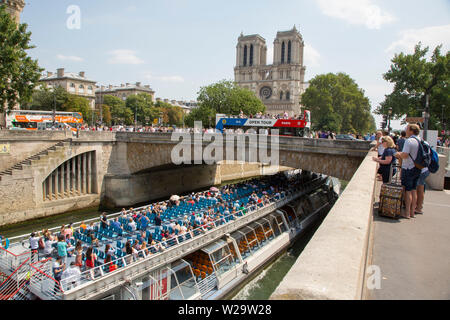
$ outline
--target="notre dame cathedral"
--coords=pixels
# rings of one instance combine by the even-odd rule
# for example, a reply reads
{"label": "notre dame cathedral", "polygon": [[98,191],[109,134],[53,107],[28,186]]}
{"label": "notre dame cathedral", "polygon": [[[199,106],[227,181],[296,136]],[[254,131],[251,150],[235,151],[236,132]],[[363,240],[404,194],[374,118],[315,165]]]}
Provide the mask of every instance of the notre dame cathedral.
{"label": "notre dame cathedral", "polygon": [[239,86],[250,89],[260,98],[266,107],[266,113],[274,115],[286,112],[291,116],[300,114],[300,97],[305,89],[304,77],[306,68],[303,64],[304,41],[301,35],[294,26],[292,30],[277,33],[276,39],[274,40],[273,65],[267,65],[267,48],[265,39],[258,34],[244,36],[242,33],[238,39],[236,59],[235,76],[235,81]]}

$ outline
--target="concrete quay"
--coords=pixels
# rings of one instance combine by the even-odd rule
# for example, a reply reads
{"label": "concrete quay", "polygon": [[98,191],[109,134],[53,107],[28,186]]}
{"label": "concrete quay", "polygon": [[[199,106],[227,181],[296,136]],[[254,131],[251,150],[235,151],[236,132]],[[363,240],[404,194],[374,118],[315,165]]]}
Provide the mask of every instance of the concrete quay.
{"label": "concrete quay", "polygon": [[[450,211],[450,194],[449,190],[437,191],[427,191],[425,196],[424,215],[419,215],[414,219],[391,219],[378,216],[378,208],[381,183],[375,179],[377,166],[371,159],[374,154],[370,152],[360,166],[344,191],[291,269],[271,296],[270,300],[357,300],[450,299]],[[445,173],[439,172],[433,175],[439,182],[436,186],[441,188]],[[446,156],[440,155],[440,163],[444,169],[447,162]]]}
{"label": "concrete quay", "polygon": [[443,300],[450,300],[450,191],[430,191],[425,192],[424,215],[416,215],[416,218],[395,220],[378,216],[374,209],[373,242],[373,248],[370,264],[380,267],[381,280],[379,289],[366,290],[364,298],[370,300],[426,300],[430,299]]}

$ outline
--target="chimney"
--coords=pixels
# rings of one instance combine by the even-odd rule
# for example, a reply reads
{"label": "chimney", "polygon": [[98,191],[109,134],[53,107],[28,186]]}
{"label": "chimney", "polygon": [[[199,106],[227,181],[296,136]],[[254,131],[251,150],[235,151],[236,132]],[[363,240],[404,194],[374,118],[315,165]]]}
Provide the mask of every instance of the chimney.
{"label": "chimney", "polygon": [[60,78],[64,77],[64,68],[61,68],[57,69],[57,77]]}
{"label": "chimney", "polygon": [[47,73],[47,77],[51,77],[53,74],[53,72],[48,71]]}
{"label": "chimney", "polygon": [[141,86],[141,82],[136,82],[136,86],[139,87]]}
{"label": "chimney", "polygon": [[82,71],[80,73],[79,71],[79,76],[84,78],[85,77],[85,73],[86,72]]}

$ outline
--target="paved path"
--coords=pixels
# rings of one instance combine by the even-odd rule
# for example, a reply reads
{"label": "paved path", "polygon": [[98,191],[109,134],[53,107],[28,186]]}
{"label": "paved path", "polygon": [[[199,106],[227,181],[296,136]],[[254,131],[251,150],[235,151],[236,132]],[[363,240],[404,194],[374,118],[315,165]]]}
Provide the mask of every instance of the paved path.
{"label": "paved path", "polygon": [[366,299],[387,300],[405,299],[409,300],[420,299],[450,299],[450,191],[427,191],[425,196],[424,215],[416,215],[415,219],[408,220],[404,219],[396,220],[380,217],[374,211],[373,240],[373,248],[371,264],[379,266],[381,270],[381,289],[370,290],[366,291]]}

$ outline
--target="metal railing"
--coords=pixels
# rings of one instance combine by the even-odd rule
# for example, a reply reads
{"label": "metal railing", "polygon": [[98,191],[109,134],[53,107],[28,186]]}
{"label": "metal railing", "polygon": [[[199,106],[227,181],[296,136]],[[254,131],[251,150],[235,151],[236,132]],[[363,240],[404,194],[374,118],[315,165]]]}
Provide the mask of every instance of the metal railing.
{"label": "metal railing", "polygon": [[31,258],[31,250],[20,254],[15,254],[8,250],[4,248],[0,247],[0,271],[1,271],[6,274],[10,274],[10,273],[15,271],[17,268],[23,264],[23,262]]}
{"label": "metal railing", "polygon": [[0,284],[0,300],[12,300],[25,285],[27,285],[31,277],[30,271],[30,267],[28,261],[32,258],[28,258],[7,278],[4,282]]}
{"label": "metal railing", "polygon": [[51,258],[43,260],[30,265],[32,274],[30,280],[29,286],[31,291],[37,296],[42,299],[47,300],[57,300],[61,299],[63,291],[59,282],[49,274],[53,274],[52,269],[52,260]]}
{"label": "metal railing", "polygon": [[214,289],[217,285],[217,278],[215,272],[212,273],[212,274],[198,282],[198,287],[202,297],[203,297]]}

